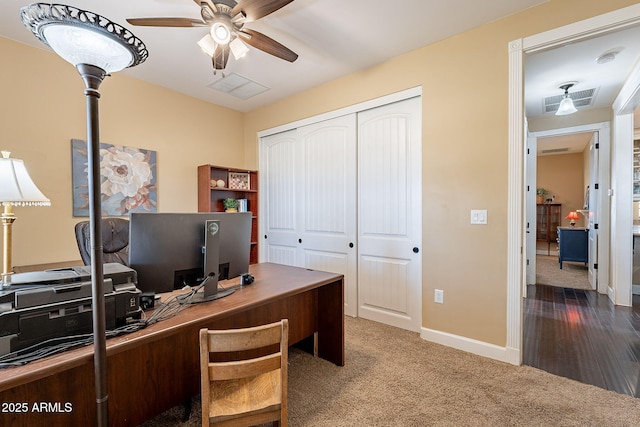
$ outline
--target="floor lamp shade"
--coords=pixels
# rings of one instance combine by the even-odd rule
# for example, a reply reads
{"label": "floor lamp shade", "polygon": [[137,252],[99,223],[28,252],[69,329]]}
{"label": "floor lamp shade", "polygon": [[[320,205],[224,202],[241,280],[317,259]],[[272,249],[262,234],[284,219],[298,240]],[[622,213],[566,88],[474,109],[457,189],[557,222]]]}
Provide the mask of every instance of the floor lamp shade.
{"label": "floor lamp shade", "polygon": [[61,57],[73,65],[86,64],[98,67],[106,73],[116,72],[128,67],[134,66],[145,61],[148,56],[148,52],[143,42],[125,28],[97,14],[70,6],[58,4],[35,3],[21,9],[21,18],[23,23],[39,40],[48,45]]}

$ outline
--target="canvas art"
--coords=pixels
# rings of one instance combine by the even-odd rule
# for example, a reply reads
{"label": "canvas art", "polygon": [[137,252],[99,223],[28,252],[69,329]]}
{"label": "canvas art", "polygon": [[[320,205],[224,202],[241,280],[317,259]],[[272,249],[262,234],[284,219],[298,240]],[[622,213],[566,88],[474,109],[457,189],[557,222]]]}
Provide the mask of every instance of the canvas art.
{"label": "canvas art", "polygon": [[[156,151],[101,143],[100,148],[101,199],[103,216],[125,216],[132,212],[157,212]],[[73,139],[72,144],[72,174],[73,196],[73,216],[78,217],[89,216],[88,171],[88,165],[87,146],[85,141]]]}

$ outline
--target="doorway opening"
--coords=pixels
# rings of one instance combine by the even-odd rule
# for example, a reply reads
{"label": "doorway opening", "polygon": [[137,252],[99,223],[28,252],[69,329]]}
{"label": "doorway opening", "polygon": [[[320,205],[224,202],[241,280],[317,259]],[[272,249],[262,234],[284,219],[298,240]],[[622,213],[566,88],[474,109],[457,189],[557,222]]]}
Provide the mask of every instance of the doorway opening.
{"label": "doorway opening", "polygon": [[[522,362],[524,297],[526,289],[525,213],[524,205],[525,186],[524,171],[525,146],[524,75],[525,56],[545,50],[567,46],[581,41],[598,37],[621,30],[637,27],[640,22],[640,5],[636,4],[622,9],[526,38],[512,41],[509,45],[509,161],[508,214],[508,271],[507,348],[514,350],[510,352]],[[631,235],[618,239],[618,227],[624,222],[623,212],[617,212],[617,200],[613,200],[610,212],[612,224],[611,236],[601,237],[606,241],[611,241],[611,259],[616,259],[626,247],[626,238],[631,249]],[[616,142],[612,150],[612,165],[622,164],[622,159],[618,159],[619,139],[628,137],[628,143],[631,144],[633,126],[632,121],[626,122],[616,117],[613,122],[612,141]],[[612,265],[611,276],[615,278],[623,271],[618,263]],[[637,93],[631,93],[628,98],[637,101],[636,105],[627,104],[627,108],[640,105]],[[621,183],[612,181],[610,188],[617,194]],[[617,295],[613,295],[608,287],[606,296],[617,298]],[[633,184],[629,181],[629,195]],[[617,110],[614,105],[614,111],[622,111],[622,107]],[[625,214],[630,217],[631,209]],[[629,178],[633,171],[629,168]],[[628,275],[632,270],[629,264]],[[629,304],[631,300],[629,291]]]}

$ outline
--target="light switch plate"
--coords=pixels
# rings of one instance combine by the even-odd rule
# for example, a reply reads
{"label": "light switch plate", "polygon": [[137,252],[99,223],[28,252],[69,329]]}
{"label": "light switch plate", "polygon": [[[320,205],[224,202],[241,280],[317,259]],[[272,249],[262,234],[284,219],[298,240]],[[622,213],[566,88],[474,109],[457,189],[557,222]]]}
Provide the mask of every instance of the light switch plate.
{"label": "light switch plate", "polygon": [[470,221],[471,224],[487,224],[488,222],[488,217],[487,210],[471,210]]}

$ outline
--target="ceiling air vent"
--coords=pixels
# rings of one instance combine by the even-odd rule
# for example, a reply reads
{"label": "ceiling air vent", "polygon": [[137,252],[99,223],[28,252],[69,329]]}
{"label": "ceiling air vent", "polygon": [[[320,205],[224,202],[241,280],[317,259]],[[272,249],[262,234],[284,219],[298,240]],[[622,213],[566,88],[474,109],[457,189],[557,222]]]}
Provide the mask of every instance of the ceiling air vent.
{"label": "ceiling air vent", "polygon": [[270,89],[269,88],[235,73],[231,73],[207,86],[215,90],[226,93],[241,99],[245,100],[257,95]]}
{"label": "ceiling air vent", "polygon": [[542,150],[542,154],[555,154],[569,151],[569,148],[556,148],[554,149],[546,149]]}
{"label": "ceiling air vent", "polygon": [[[590,106],[595,98],[596,90],[595,88],[572,92],[569,93],[569,97],[573,100],[575,108]],[[556,96],[548,97],[544,99],[544,113],[555,113],[557,110],[562,99],[565,96],[561,94]]]}

